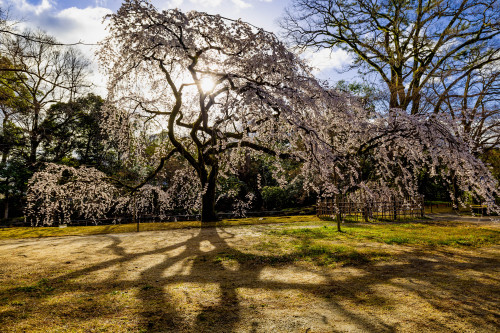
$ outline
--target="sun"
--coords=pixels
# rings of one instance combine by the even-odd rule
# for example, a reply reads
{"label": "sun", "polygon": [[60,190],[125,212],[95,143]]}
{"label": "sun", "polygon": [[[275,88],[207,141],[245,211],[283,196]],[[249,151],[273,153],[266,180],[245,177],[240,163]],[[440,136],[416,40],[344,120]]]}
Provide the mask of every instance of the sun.
{"label": "sun", "polygon": [[215,86],[215,84],[212,78],[208,77],[205,77],[201,79],[201,87],[203,91],[204,92],[208,92],[212,91]]}

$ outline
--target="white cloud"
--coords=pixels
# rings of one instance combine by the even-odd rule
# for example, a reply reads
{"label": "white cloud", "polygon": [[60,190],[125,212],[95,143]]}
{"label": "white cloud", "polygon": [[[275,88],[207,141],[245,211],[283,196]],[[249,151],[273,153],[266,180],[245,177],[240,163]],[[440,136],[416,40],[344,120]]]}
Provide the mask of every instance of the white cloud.
{"label": "white cloud", "polygon": [[59,39],[68,43],[81,40],[87,43],[95,43],[100,40],[105,36],[105,25],[103,21],[104,16],[113,12],[109,9],[100,7],[90,7],[83,9],[72,7],[63,10],[53,16],[50,20],[53,20],[53,24],[44,25],[44,28],[48,30],[49,33],[53,34]]}
{"label": "white cloud", "polygon": [[252,7],[252,5],[248,3],[241,0],[231,0],[237,7],[242,8],[247,8]]}
{"label": "white cloud", "polygon": [[52,4],[50,0],[42,0],[38,5],[34,5],[27,2],[27,0],[12,0],[8,3],[13,5],[16,9],[21,11],[24,12],[35,13],[33,14],[39,15],[44,12],[52,8]]}
{"label": "white cloud", "polygon": [[105,33],[105,26],[102,21],[105,15],[113,13],[110,9],[99,7],[89,7],[82,9],[74,7],[67,8],[58,12],[52,7],[51,0],[42,0],[40,4],[36,5],[31,5],[25,0],[20,0],[6,2],[0,0],[0,5],[12,4],[12,9],[10,13],[11,18],[21,20],[17,26],[22,30],[27,28],[32,29],[40,29],[55,37],[60,41],[66,43],[74,43],[80,41],[87,43],[95,43],[103,38]]}
{"label": "white cloud", "polygon": [[340,69],[344,66],[350,64],[352,60],[351,56],[345,51],[340,49],[331,50],[329,49],[322,49],[318,51],[306,50],[302,55],[309,65],[314,68],[313,72],[318,73],[327,70],[336,69]]}

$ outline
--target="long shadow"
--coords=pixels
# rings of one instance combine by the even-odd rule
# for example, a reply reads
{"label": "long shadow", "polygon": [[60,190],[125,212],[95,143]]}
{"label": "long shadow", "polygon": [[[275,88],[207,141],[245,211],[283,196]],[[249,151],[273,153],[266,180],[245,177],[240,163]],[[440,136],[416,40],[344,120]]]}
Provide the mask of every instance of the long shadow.
{"label": "long shadow", "polygon": [[[231,332],[235,331],[240,320],[241,307],[237,289],[242,288],[260,288],[279,291],[294,289],[317,294],[318,285],[306,283],[289,283],[261,280],[260,276],[263,269],[276,263],[285,265],[294,263],[286,256],[265,256],[261,257],[248,254],[235,249],[228,244],[226,240],[235,236],[224,230],[220,229],[228,237],[221,237],[221,233],[215,228],[201,228],[198,234],[184,242],[158,250],[146,252],[142,255],[165,253],[165,260],[141,272],[140,281],[155,281],[155,285],[162,288],[145,288],[138,295],[147,310],[142,313],[144,326],[151,332],[167,332],[187,330],[195,332],[213,332],[215,326],[217,332]],[[217,285],[220,291],[218,304],[202,305],[192,324],[187,322],[183,316],[172,304],[173,297],[163,287],[179,283],[192,283]],[[336,302],[328,295],[315,295],[325,297],[336,312],[364,331],[393,332],[393,328],[374,318],[366,319],[347,310]],[[164,277],[163,273],[174,265],[181,263],[189,258],[193,259],[189,274]],[[113,261],[121,262],[135,258],[140,254],[126,254],[123,248],[119,247],[119,241],[116,237],[110,236],[114,241],[108,248],[120,257]],[[229,270],[224,267],[220,258],[221,253],[226,258],[230,258],[237,262],[238,270]],[[328,276],[324,275],[327,280],[324,291],[337,292],[343,287],[333,282]],[[168,256],[167,252],[177,249],[183,247],[184,251],[172,256]],[[254,330],[259,324],[255,322],[251,324]],[[208,251],[206,248],[208,244],[212,247]],[[163,294],[160,298],[158,293]]]}
{"label": "long shadow", "polygon": [[[260,278],[262,271],[268,267],[294,264],[290,257],[280,255],[258,256],[242,252],[230,246],[227,241],[235,236],[226,230],[213,228],[202,228],[185,241],[147,251],[128,253],[122,245],[121,237],[109,235],[105,237],[111,242],[106,248],[117,257],[46,281],[45,286],[69,285],[65,290],[80,290],[86,286],[86,282],[75,282],[74,280],[105,269],[115,269],[107,280],[93,284],[92,289],[107,288],[113,283],[120,289],[139,288],[138,297],[142,302],[140,326],[149,332],[172,332],[181,331],[204,332],[232,332],[241,330],[243,307],[238,290],[242,288],[263,289],[273,291],[296,290],[308,293],[327,301],[332,310],[359,330],[369,332],[393,332],[398,328],[385,323],[382,319],[366,314],[353,313],[339,303],[343,298],[363,301],[357,291],[369,288],[373,284],[387,283],[426,297],[420,288],[394,282],[401,278],[417,278],[423,281],[431,280],[424,274],[431,272],[445,275],[438,263],[423,259],[418,259],[418,253],[406,263],[393,263],[381,266],[365,265],[360,268],[365,272],[361,276],[351,277],[342,282],[335,281],[327,274],[322,274],[325,282],[322,286],[314,283],[292,283],[264,280]],[[188,300],[196,304],[193,316],[179,308],[175,296],[168,289],[176,285],[186,283],[217,286],[218,290],[218,302],[206,304],[201,300]],[[132,281],[124,279],[128,273],[124,268],[124,264],[152,255],[165,257],[140,273],[138,278]],[[483,262],[476,257],[473,263],[448,263],[449,268],[465,270],[470,269],[480,269],[494,265],[499,268],[498,260],[487,259]],[[460,276],[445,276],[451,286],[442,286],[438,289],[450,293],[460,291],[459,285],[464,282]],[[24,296],[18,288],[4,290],[0,295],[0,305],[3,299],[10,298],[17,293],[17,300]],[[8,312],[0,313],[0,322],[14,318],[16,314]],[[227,269],[220,258],[230,258],[235,264],[233,269]],[[259,321],[253,321],[247,331],[259,331]],[[165,272],[175,267],[179,269],[177,274],[166,276]],[[52,291],[47,288],[46,293],[37,295],[42,298],[52,295],[56,290]],[[436,322],[432,328],[446,330],[446,326]],[[476,287],[490,288],[478,282]],[[495,296],[491,296],[490,302],[495,303]],[[479,315],[471,310],[470,315]],[[330,328],[334,332],[334,324]]]}

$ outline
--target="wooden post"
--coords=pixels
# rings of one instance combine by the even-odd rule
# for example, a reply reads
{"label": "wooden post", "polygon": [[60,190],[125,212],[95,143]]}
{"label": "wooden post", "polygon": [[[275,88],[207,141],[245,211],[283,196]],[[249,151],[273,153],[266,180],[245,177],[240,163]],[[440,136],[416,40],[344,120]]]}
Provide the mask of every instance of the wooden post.
{"label": "wooden post", "polygon": [[134,192],[133,197],[133,223],[136,223],[137,225],[136,233],[140,231],[139,220],[137,219],[136,202],[136,197]]}
{"label": "wooden post", "polygon": [[369,215],[368,210],[368,201],[366,197],[366,195],[364,189],[362,189],[362,194],[361,196],[362,200],[361,200],[363,207],[362,207],[364,219],[365,222],[369,222],[368,215]]}
{"label": "wooden post", "polygon": [[341,232],[341,226],[342,212],[340,208],[340,194],[336,194],[338,195],[335,195],[336,200],[337,210],[338,210],[336,215],[337,223],[337,231],[340,232]]}
{"label": "wooden post", "polygon": [[421,196],[421,217],[425,216],[424,215],[424,205],[425,201],[424,200],[424,196]]}

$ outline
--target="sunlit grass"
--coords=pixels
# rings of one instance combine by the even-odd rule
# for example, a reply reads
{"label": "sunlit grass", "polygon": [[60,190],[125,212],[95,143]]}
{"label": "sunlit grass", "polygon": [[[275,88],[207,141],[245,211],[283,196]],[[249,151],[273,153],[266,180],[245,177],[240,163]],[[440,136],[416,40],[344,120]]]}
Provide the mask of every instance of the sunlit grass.
{"label": "sunlit grass", "polygon": [[[286,235],[302,239],[325,239],[371,241],[389,244],[415,244],[437,246],[441,245],[458,246],[478,246],[494,244],[498,244],[500,240],[500,231],[469,224],[445,222],[435,223],[431,221],[427,223],[377,223],[373,224],[357,223],[349,223],[342,226],[343,233],[338,233],[334,222],[323,221],[312,215],[301,216],[258,217],[235,219],[224,219],[214,224],[219,227],[264,224],[291,224],[300,228],[296,228],[272,231],[274,235]],[[6,228],[0,230],[0,239],[34,238],[62,236],[108,234],[136,232],[137,224],[118,224],[114,225],[80,226],[69,226],[65,228],[51,227],[32,227]],[[196,221],[181,221],[179,222],[151,223],[140,223],[139,227],[140,231],[155,231],[188,228],[197,228],[210,225]]]}
{"label": "sunlit grass", "polygon": [[[137,224],[117,224],[115,225],[79,226],[69,226],[64,228],[54,227],[27,227],[5,228],[0,229],[0,239],[35,238],[61,236],[88,235],[105,234],[124,233],[135,232],[137,229]],[[223,219],[214,225],[223,227],[228,226],[280,223],[312,223],[321,222],[317,217],[312,216],[288,216],[266,217],[258,217],[235,219]],[[166,230],[186,228],[198,228],[202,226],[202,223],[198,221],[181,221],[177,222],[151,223],[140,223],[139,228],[140,231],[147,231]],[[213,226],[214,224],[207,224],[207,226]]]}
{"label": "sunlit grass", "polygon": [[272,231],[277,235],[286,235],[301,239],[331,239],[347,241],[349,240],[368,241],[372,241],[389,244],[411,244],[435,246],[445,245],[450,246],[473,246],[473,247],[496,244],[500,243],[500,231],[462,223],[406,223],[402,224],[386,224],[368,225],[364,224],[343,226],[343,233],[338,233],[335,226],[324,226],[320,228],[308,228],[281,230]]}

